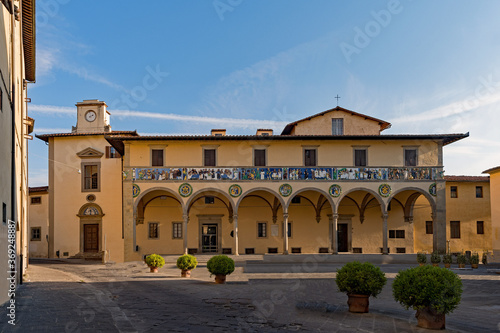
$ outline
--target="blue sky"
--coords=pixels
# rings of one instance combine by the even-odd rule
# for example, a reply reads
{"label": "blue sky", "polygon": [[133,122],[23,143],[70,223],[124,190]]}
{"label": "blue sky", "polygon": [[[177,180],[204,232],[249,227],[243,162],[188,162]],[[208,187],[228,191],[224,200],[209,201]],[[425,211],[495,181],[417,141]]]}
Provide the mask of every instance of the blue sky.
{"label": "blue sky", "polygon": [[[69,132],[76,123],[76,102],[86,99],[98,99],[107,102],[113,130],[136,130],[142,134],[208,134],[211,128],[226,128],[229,134],[254,134],[257,128],[270,127],[279,133],[285,124],[336,106],[336,94],[340,96],[339,106],[391,122],[393,127],[382,134],[411,133],[471,133],[469,138],[445,147],[444,161],[446,174],[480,175],[482,171],[500,164],[500,56],[500,1],[421,1],[243,0],[171,1],[107,1],[39,0],[37,4],[37,83],[29,86],[29,115],[35,119],[35,133]],[[30,144],[30,186],[47,185],[47,145],[35,138]]]}

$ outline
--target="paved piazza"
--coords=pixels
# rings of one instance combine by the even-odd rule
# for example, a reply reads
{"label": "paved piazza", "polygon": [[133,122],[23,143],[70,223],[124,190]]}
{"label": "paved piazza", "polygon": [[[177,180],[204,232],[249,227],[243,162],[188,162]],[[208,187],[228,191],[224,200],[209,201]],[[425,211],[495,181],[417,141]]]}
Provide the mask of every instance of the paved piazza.
{"label": "paved piazza", "polygon": [[[380,265],[389,280],[381,295],[370,299],[370,314],[352,314],[347,311],[347,296],[335,290],[335,272],[342,264],[302,263],[271,264],[247,263],[240,257],[235,272],[229,276],[227,285],[215,285],[206,268],[206,261],[202,261],[189,279],[180,278],[180,271],[173,265],[173,258],[168,258],[168,262],[157,274],[149,273],[148,267],[143,262],[132,262],[117,264],[84,263],[73,260],[58,261],[32,260],[25,283],[19,288],[16,297],[16,326],[8,325],[6,306],[2,306],[0,326],[2,332],[245,332],[309,331],[318,332],[427,332],[416,327],[415,310],[405,310],[392,299],[391,285],[396,272],[411,265]],[[464,292],[461,305],[451,314],[447,315],[447,332],[500,332],[500,276],[482,265],[476,270],[455,270],[463,280]]]}

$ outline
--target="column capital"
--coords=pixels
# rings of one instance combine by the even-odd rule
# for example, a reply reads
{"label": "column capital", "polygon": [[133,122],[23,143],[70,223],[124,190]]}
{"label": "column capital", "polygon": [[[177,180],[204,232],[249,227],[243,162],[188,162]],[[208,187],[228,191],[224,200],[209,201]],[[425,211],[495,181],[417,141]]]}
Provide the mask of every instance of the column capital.
{"label": "column capital", "polygon": [[284,219],[288,219],[289,215],[288,213],[283,213],[283,217]]}
{"label": "column capital", "polygon": [[383,213],[381,217],[385,220],[387,220],[389,215],[388,213]]}
{"label": "column capital", "polygon": [[238,214],[233,214],[233,219],[236,220],[238,219]]}

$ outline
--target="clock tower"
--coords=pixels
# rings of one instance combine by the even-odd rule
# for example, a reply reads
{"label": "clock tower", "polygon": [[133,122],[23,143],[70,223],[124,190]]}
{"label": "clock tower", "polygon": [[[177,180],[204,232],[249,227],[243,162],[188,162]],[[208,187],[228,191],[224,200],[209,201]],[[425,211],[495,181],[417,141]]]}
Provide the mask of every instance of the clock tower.
{"label": "clock tower", "polygon": [[110,119],[110,114],[107,110],[107,106],[105,102],[96,99],[94,100],[85,100],[76,104],[77,108],[77,123],[76,127],[71,128],[73,133],[96,133],[111,132]]}

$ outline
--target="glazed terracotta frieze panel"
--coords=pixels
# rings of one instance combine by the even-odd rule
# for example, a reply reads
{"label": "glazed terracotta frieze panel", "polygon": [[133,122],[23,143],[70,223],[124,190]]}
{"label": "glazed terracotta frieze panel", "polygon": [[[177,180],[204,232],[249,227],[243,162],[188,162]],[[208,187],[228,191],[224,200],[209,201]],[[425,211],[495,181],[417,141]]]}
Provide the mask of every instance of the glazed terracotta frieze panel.
{"label": "glazed terracotta frieze panel", "polygon": [[284,181],[327,181],[336,180],[340,181],[344,180],[349,181],[387,181],[438,180],[443,178],[443,172],[441,168],[422,167],[406,168],[358,168],[346,167],[342,168],[322,167],[254,167],[230,168],[225,167],[215,168],[203,168],[177,167],[175,168],[132,168],[132,175],[133,181],[173,181],[178,180],[201,181]]}

